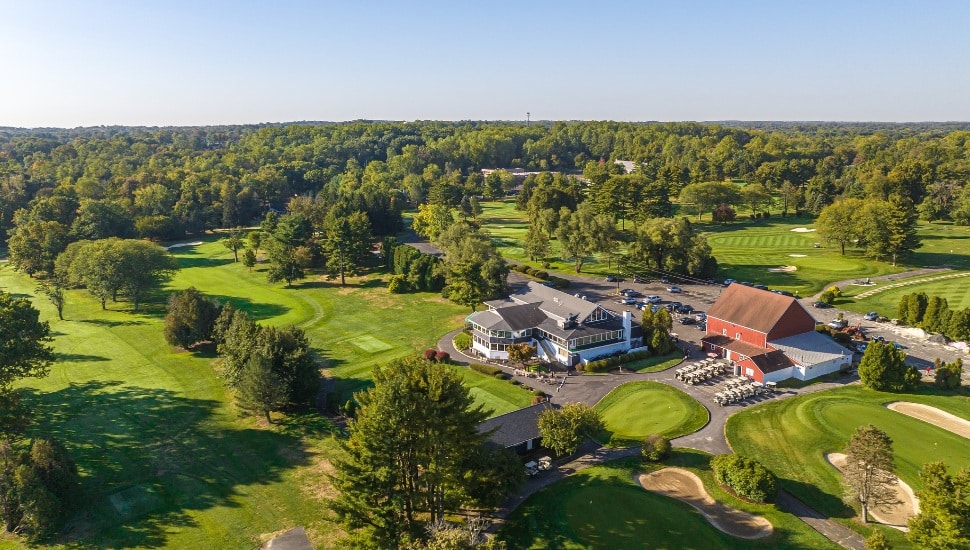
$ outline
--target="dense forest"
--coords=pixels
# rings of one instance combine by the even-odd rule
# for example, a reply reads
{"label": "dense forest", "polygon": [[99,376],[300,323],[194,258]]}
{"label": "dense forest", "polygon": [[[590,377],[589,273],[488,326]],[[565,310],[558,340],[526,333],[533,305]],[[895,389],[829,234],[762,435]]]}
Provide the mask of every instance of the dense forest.
{"label": "dense forest", "polygon": [[[544,208],[573,208],[590,197],[597,213],[640,221],[670,215],[669,201],[691,184],[730,181],[756,183],[790,209],[817,213],[840,198],[889,200],[893,196],[907,200],[926,220],[947,219],[970,224],[970,125],[953,123],[891,124],[861,123],[629,123],[605,122],[508,123],[423,121],[413,122],[298,123],[283,125],[165,128],[0,129],[0,247],[10,238],[10,253],[14,257],[18,233],[23,250],[47,249],[51,259],[72,241],[134,236],[164,241],[217,228],[235,227],[261,221],[267,211],[292,211],[293,197],[304,200],[302,212],[324,218],[332,205],[340,203],[342,212],[365,212],[373,236],[395,234],[401,227],[400,211],[425,203],[461,207],[468,196],[492,195],[509,190],[508,173],[482,178],[480,168],[521,168],[531,171],[584,175],[583,181],[549,175],[527,179],[526,200],[539,188]],[[632,160],[638,167],[627,182],[620,179],[614,159]],[[740,209],[746,197],[729,197]],[[715,204],[696,203],[697,208],[717,208]],[[757,196],[750,203],[752,212],[758,211]]]}

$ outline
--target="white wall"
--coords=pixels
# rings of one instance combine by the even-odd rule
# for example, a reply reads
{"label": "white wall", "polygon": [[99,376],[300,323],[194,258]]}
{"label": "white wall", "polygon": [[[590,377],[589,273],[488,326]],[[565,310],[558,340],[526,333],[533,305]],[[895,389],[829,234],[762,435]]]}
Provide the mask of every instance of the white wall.
{"label": "white wall", "polygon": [[840,357],[828,361],[812,365],[806,366],[797,365],[792,372],[793,376],[801,380],[808,380],[831,373],[839,371],[842,364],[848,362],[849,357],[844,358]]}
{"label": "white wall", "polygon": [[491,350],[476,341],[473,344],[473,348],[482,354],[486,357],[490,359],[501,360],[508,360],[508,352],[506,351]]}
{"label": "white wall", "polygon": [[629,342],[620,342],[600,347],[586,349],[578,352],[582,362],[584,364],[596,357],[622,351],[624,352],[630,349],[630,345]]}

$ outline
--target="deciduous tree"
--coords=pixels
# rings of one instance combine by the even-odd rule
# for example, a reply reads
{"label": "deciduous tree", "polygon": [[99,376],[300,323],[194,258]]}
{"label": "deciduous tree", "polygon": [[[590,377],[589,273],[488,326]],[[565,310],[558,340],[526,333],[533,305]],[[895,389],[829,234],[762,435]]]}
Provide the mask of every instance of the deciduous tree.
{"label": "deciduous tree", "polygon": [[165,321],[164,335],[169,344],[187,349],[196,344],[211,339],[216,320],[220,315],[220,307],[192,286],[186,290],[174,293],[169,296]]}
{"label": "deciduous tree", "polygon": [[0,393],[8,393],[13,383],[23,377],[45,377],[54,358],[52,349],[45,344],[52,341],[49,324],[39,320],[39,313],[26,298],[19,297],[0,291]]}
{"label": "deciduous tree", "polygon": [[581,403],[568,403],[557,409],[548,409],[540,414],[538,422],[539,432],[543,441],[543,445],[551,449],[558,455],[562,456],[574,453],[584,439],[595,436],[604,429],[603,421],[599,413],[587,404]]}
{"label": "deciduous tree", "polygon": [[861,520],[867,523],[869,510],[875,507],[890,505],[898,502],[894,486],[898,483],[895,473],[895,466],[893,460],[892,439],[885,433],[873,425],[858,427],[845,449],[846,461],[843,469],[845,482],[849,486],[852,496],[861,505]]}

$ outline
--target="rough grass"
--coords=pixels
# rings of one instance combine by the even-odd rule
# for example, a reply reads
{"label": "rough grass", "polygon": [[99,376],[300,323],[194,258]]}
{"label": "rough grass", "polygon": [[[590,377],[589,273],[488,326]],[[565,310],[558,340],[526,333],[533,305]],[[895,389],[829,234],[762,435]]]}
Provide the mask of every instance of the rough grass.
{"label": "rough grass", "polygon": [[[586,469],[550,486],[530,497],[515,510],[497,535],[512,549],[538,549],[542,548],[585,549],[649,548],[662,549],[758,548],[808,548],[831,549],[839,548],[793,516],[780,512],[772,505],[756,505],[743,502],[727,494],[714,483],[708,465],[710,456],[697,451],[675,450],[667,464],[643,464],[637,459],[628,459]],[[634,481],[634,475],[659,469],[668,465],[684,467],[700,476],[712,497],[725,504],[764,516],[774,525],[775,533],[770,537],[756,542],[733,538],[712,527],[701,515],[687,504],[646,491]]]}
{"label": "rough grass", "polygon": [[827,452],[841,452],[858,426],[873,424],[890,435],[893,444],[897,474],[914,489],[922,488],[917,472],[924,463],[942,460],[953,470],[970,465],[970,441],[944,430],[885,408],[886,403],[898,400],[912,401],[934,406],[963,418],[970,418],[970,399],[964,395],[896,394],[877,392],[855,385],[758,405],[729,417],[725,432],[732,447],[737,453],[759,459],[778,476],[782,486],[822,513],[834,517],[851,517],[855,514],[843,501],[839,475],[823,458]]}
{"label": "rough grass", "polygon": [[474,371],[466,367],[449,366],[462,376],[464,385],[470,389],[471,395],[475,398],[476,404],[481,404],[486,410],[490,411],[490,417],[502,415],[531,405],[532,394],[521,386],[513,385],[509,380],[503,380]]}
{"label": "rough grass", "polygon": [[671,438],[691,433],[703,427],[709,418],[707,410],[687,394],[670,386],[650,381],[642,381],[623,384],[606,395],[595,407],[602,417],[606,426],[606,436],[612,446],[627,446],[638,445],[649,435],[655,433]]}

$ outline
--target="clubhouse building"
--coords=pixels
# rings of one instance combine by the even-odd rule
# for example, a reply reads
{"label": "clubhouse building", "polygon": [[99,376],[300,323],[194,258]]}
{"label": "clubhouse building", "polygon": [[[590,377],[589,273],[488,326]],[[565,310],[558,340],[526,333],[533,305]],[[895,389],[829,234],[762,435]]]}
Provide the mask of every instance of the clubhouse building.
{"label": "clubhouse building", "polygon": [[632,312],[626,311],[619,315],[583,298],[571,295],[535,282],[529,282],[506,299],[484,302],[489,309],[471,314],[465,319],[472,329],[474,350],[486,358],[498,360],[508,360],[508,345],[524,342],[536,347],[538,358],[571,367],[603,356],[643,349],[642,327],[633,321]]}

